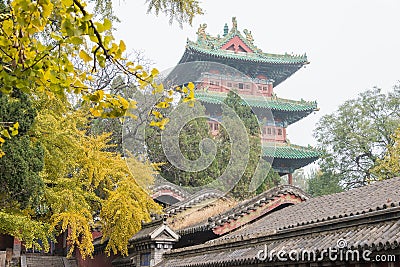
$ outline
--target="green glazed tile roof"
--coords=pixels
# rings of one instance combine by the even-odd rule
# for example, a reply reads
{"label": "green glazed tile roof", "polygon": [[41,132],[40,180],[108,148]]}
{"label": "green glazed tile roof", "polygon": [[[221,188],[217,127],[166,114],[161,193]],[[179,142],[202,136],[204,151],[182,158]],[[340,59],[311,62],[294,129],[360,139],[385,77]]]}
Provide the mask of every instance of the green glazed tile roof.
{"label": "green glazed tile roof", "polygon": [[187,44],[187,48],[190,49],[195,50],[201,53],[214,55],[215,56],[242,60],[274,64],[307,64],[308,62],[306,55],[293,56],[288,54],[278,55],[280,54],[272,54],[260,52],[248,53],[234,53],[230,51],[221,49],[212,49],[202,46],[197,43],[188,40]]}
{"label": "green glazed tile roof", "polygon": [[[265,53],[255,45],[254,45],[251,31],[244,29],[243,34],[238,30],[236,18],[232,17],[232,27],[227,34],[221,37],[219,35],[215,37],[206,33],[207,24],[201,24],[197,32],[198,37],[196,42],[188,40],[187,43],[187,48],[197,50],[197,51],[218,56],[238,59],[276,64],[307,64],[308,62],[306,54],[301,55],[279,54],[275,54]],[[235,53],[221,48],[236,36],[249,48],[254,52],[251,53]]]}
{"label": "green glazed tile roof", "polygon": [[[242,98],[250,107],[265,108],[278,111],[283,111],[292,112],[316,110],[317,109],[317,105],[316,101],[297,101],[284,99],[275,97],[253,96],[247,96],[241,95]],[[218,104],[222,103],[226,97],[226,93],[221,93],[200,91],[196,91],[195,96],[196,98],[205,103]]]}
{"label": "green glazed tile roof", "polygon": [[286,144],[275,143],[277,144],[265,145],[263,147],[263,155],[267,157],[281,158],[286,159],[296,159],[313,158],[317,158],[321,156],[321,152],[318,150],[309,146],[310,147],[306,147],[290,144]]}

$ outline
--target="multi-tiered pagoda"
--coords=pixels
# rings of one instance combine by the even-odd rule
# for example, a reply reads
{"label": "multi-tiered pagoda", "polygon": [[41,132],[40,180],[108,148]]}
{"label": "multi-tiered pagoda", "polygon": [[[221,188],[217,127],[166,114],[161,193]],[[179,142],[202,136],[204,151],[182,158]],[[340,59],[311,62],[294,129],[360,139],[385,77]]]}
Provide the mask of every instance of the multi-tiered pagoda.
{"label": "multi-tiered pagoda", "polygon": [[[262,124],[261,137],[263,144],[263,156],[271,162],[273,158],[272,168],[282,175],[288,174],[290,184],[292,181],[292,172],[316,160],[319,156],[319,152],[311,147],[306,147],[290,144],[286,136],[286,128],[291,124],[307,116],[318,108],[315,101],[310,102],[302,100],[297,101],[278,98],[273,89],[305,65],[309,63],[306,55],[273,54],[265,53],[254,45],[251,31],[243,30],[244,35],[238,31],[236,19],[232,18],[233,24],[231,30],[225,23],[223,36],[214,37],[205,32],[207,24],[200,25],[197,33],[198,37],[196,42],[188,40],[185,51],[180,61],[181,67],[175,68],[170,78],[176,73],[192,81],[197,81],[196,96],[206,106],[207,110],[213,110],[221,104],[229,91],[234,90],[238,93],[245,103],[250,106]],[[205,68],[201,62],[213,62],[220,66],[228,66],[237,70],[242,76],[236,74],[228,75],[229,71],[225,71],[218,68],[209,67]],[[209,121],[211,132],[217,134],[219,125],[217,119]],[[192,67],[188,62],[200,62]],[[273,116],[265,116],[269,112]],[[175,83],[179,83],[179,78]]]}

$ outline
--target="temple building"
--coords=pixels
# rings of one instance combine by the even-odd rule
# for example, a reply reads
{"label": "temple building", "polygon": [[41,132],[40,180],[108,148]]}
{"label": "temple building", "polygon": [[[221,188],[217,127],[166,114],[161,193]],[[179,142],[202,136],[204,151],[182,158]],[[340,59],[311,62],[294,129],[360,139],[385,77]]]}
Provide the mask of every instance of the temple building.
{"label": "temple building", "polygon": [[[347,191],[309,199],[301,190],[288,185],[270,190],[233,208],[200,223],[177,230],[180,239],[173,249],[163,255],[163,260],[155,266],[160,267],[181,267],[264,266],[301,267],[324,266],[371,267],[398,267],[400,262],[400,176]],[[188,244],[189,235],[202,237],[209,236],[207,242]],[[213,232],[214,236],[206,235]]]}
{"label": "temple building", "polygon": [[194,81],[196,85],[196,99],[200,100],[205,107],[211,118],[209,122],[210,130],[213,135],[218,134],[221,117],[221,104],[229,91],[233,90],[241,97],[244,105],[248,105],[261,123],[260,131],[263,148],[263,157],[272,163],[272,168],[281,175],[288,174],[290,185],[292,181],[292,173],[297,169],[303,167],[316,160],[320,155],[319,151],[312,148],[290,144],[286,132],[288,126],[318,110],[316,101],[293,100],[278,98],[275,92],[275,87],[284,81],[308,63],[307,55],[271,54],[262,52],[255,44],[250,31],[245,29],[242,34],[238,29],[236,19],[232,18],[232,29],[225,24],[223,35],[214,37],[206,33],[206,24],[200,25],[197,34],[197,41],[188,40],[185,51],[177,66],[168,77],[175,84],[182,84],[188,81]]}

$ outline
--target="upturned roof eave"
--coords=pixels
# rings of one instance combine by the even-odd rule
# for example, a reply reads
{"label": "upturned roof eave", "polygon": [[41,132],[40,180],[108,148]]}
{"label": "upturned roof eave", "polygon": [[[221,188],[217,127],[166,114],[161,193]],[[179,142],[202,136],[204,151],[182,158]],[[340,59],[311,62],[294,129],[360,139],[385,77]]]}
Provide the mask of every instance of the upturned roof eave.
{"label": "upturned roof eave", "polygon": [[206,54],[229,59],[250,61],[253,62],[266,63],[276,65],[306,65],[310,63],[306,56],[300,56],[296,57],[294,56],[274,54],[260,53],[255,52],[253,53],[249,53],[241,54],[228,52],[227,50],[217,49],[211,50],[213,49],[207,49],[199,47],[197,44],[191,41],[188,41],[185,50],[184,54],[182,58],[179,63],[182,63],[182,59],[185,58],[185,53],[189,53],[189,51],[195,51],[202,54]]}
{"label": "upturned roof eave", "polygon": [[[264,109],[269,109],[281,112],[312,112],[318,110],[316,101],[311,102],[303,101],[298,101],[280,98],[276,98],[272,99],[271,97],[260,96],[261,100],[257,100],[250,97],[246,97],[246,95],[241,95],[241,97],[245,102],[247,104],[252,107]],[[195,96],[199,98],[201,102],[202,101],[212,104],[217,104],[221,102],[225,99],[226,95],[227,94],[217,93],[202,92],[196,91]]]}
{"label": "upturned roof eave", "polygon": [[[264,145],[263,150],[263,156],[270,157],[286,159],[294,159],[292,160],[301,159],[318,159],[322,155],[321,151],[312,147],[306,147],[297,145],[282,143],[270,143],[270,146]],[[274,153],[268,153],[268,150],[270,150]]]}

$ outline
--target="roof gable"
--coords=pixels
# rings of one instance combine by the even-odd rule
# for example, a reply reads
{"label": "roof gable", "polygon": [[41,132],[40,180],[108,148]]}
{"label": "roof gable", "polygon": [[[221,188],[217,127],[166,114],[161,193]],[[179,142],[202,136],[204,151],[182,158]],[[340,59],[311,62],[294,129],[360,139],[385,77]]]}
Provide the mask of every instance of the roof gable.
{"label": "roof gable", "polygon": [[179,235],[174,232],[171,228],[167,226],[165,221],[164,218],[160,218],[148,223],[142,223],[142,229],[133,236],[129,241],[131,243],[140,242],[138,241],[143,241],[147,242],[156,240],[159,241],[170,241],[174,242],[178,241],[179,237]]}
{"label": "roof gable", "polygon": [[151,233],[150,237],[153,241],[154,239],[161,240],[170,240],[172,239],[176,241],[179,239],[179,235],[175,233],[172,229],[167,226],[168,225],[163,224],[163,225],[156,229]]}
{"label": "roof gable", "polygon": [[254,51],[247,45],[246,45],[238,35],[236,35],[220,47],[224,50],[234,51],[235,53],[240,52],[253,53]]}

